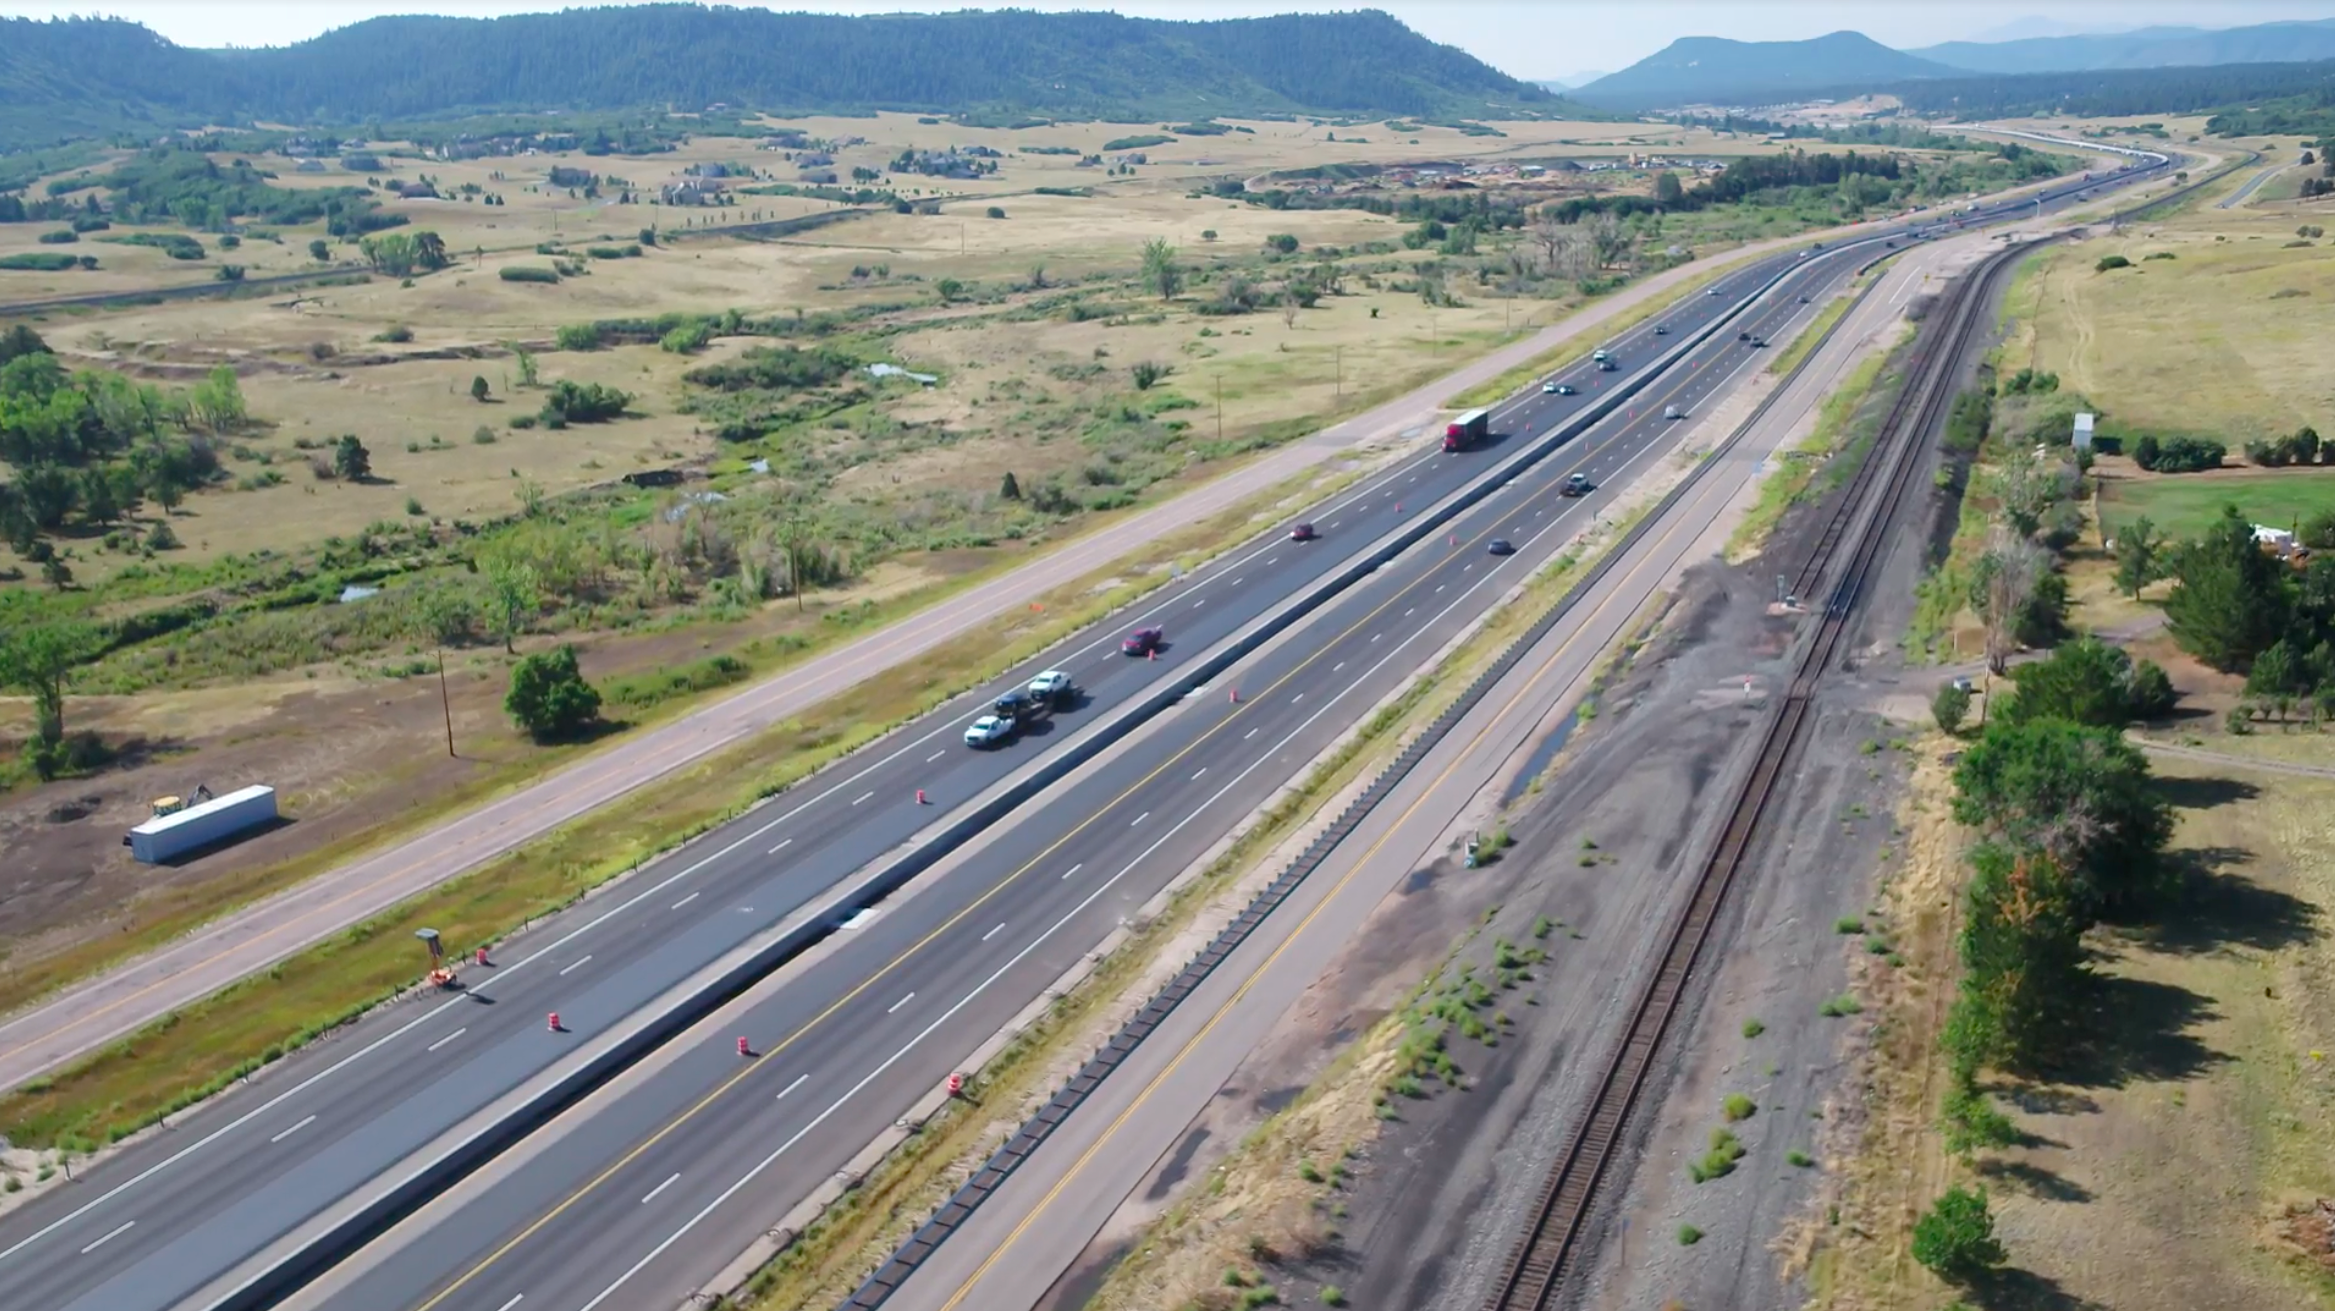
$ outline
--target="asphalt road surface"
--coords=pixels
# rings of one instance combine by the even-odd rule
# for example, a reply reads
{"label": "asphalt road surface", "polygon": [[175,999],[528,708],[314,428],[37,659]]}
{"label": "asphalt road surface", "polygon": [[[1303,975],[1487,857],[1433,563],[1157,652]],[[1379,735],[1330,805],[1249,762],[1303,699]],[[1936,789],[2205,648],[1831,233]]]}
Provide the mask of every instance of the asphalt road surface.
{"label": "asphalt road surface", "polygon": [[533,839],[574,817],[611,805],[645,782],[756,735],[855,685],[871,671],[902,665],[1048,590],[1077,581],[1093,568],[1097,548],[1113,556],[1225,510],[1359,446],[1398,438],[1435,415],[1448,396],[1575,340],[1704,270],[1688,264],[1652,277],[1538,332],[1512,341],[1412,391],[1131,515],[1107,531],[1051,551],[892,624],[570,765],[470,812],[213,921],[192,934],[61,991],[19,1014],[0,1018],[0,1086],[15,1086],[155,1020]]}
{"label": "asphalt road surface", "polygon": [[[1451,852],[1454,833],[1488,789],[1522,781],[1515,769],[1537,755],[1536,735],[1579,703],[1599,662],[1639,624],[1651,597],[1691,566],[1712,558],[1735,525],[1732,511],[1757,495],[1744,481],[1803,431],[1802,424],[1867,350],[1893,339],[1908,296],[1955,257],[1942,248],[1915,253],[1844,319],[1840,335],[1749,424],[1738,442],[1703,465],[1703,474],[1582,595],[1572,609],[1377,807],[1261,929],[1239,948],[891,1299],[887,1311],[1016,1311],[1044,1303],[1066,1271],[1135,1234],[1122,1205],[1148,1216],[1169,1203],[1165,1189],[1208,1168],[1187,1158],[1193,1124],[1228,1083],[1248,1081],[1238,1070],[1326,970],[1351,961],[1359,926],[1415,886],[1409,880]],[[1637,958],[1592,928],[1593,956],[1576,956],[1574,943],[1547,963],[1546,1015],[1601,1014],[1621,990],[1610,951]],[[1675,901],[1672,892],[1633,890],[1629,903],[1649,935]],[[1760,698],[1773,694],[1762,675]]]}
{"label": "asphalt road surface", "polygon": [[[794,796],[750,814],[697,844],[694,858],[532,933],[498,968],[467,970],[468,994],[406,1002],[294,1060],[268,1080],[273,1096],[231,1098],[97,1169],[85,1181],[0,1223],[0,1278],[50,1306],[167,1307],[563,1057],[580,1039],[622,1018],[908,839],[1104,709],[1147,689],[1182,652],[1202,651],[1433,501],[1479,474],[1517,434],[1547,430],[1629,374],[1597,371],[1584,362],[1564,374],[1582,394],[1556,397],[1535,389],[1497,412],[1494,443],[1477,453],[1409,459],[1311,512],[1322,539],[1297,544],[1278,531],[1157,595],[1117,625],[1017,668],[1011,675],[873,747]],[[962,729],[1000,692],[1051,666],[1074,673],[1081,701],[1003,749],[966,748]],[[1774,269],[1734,275],[1716,296],[1693,296],[1663,322],[1675,335],[1725,310]],[[1165,626],[1168,642],[1158,662],[1120,655],[1122,633],[1145,623]],[[1649,359],[1671,344],[1648,325],[1612,344],[1618,357]],[[1023,822],[1034,835],[1058,831],[1050,812]],[[1319,731],[1333,738],[1347,723],[1322,717]],[[565,1035],[547,1032],[549,1012],[558,1012]],[[103,1259],[79,1249],[102,1238]]]}
{"label": "asphalt road surface", "polygon": [[[1560,451],[1273,645],[1044,799],[1050,822],[1019,824],[862,928],[784,988],[745,1003],[650,1063],[654,1068],[564,1118],[518,1159],[405,1225],[301,1299],[348,1311],[536,1305],[580,1309],[676,1305],[949,1074],[952,1068],[1281,785],[1295,777],[1455,630],[1569,541],[1608,497],[1562,498],[1558,488],[1576,471],[1600,483],[1623,483],[1669,445],[1668,406],[1692,409],[1767,356],[1726,331],[1695,353],[1615,420]],[[1807,306],[1872,252],[1819,260],[1742,320],[1754,335],[1779,335]],[[740,1060],[729,1034],[769,1035],[752,1060]],[[1553,413],[1526,401],[1516,422],[1538,429]],[[1511,557],[1487,553],[1496,537],[1516,547]]]}
{"label": "asphalt road surface", "polygon": [[[1030,806],[984,848],[844,935],[832,952],[738,1022],[741,1032],[776,1035],[752,1062],[728,1047],[682,1052],[488,1187],[334,1299],[336,1308],[529,1302],[637,1306],[689,1288],[854,1151],[1279,783],[1289,777],[1431,650],[1429,635],[1481,607],[1559,545],[1600,497],[1562,501],[1553,490],[1571,472],[1617,479],[1668,430],[1662,407],[1692,408],[1759,355],[1724,333],[1635,401],[1638,415],[1570,444],[1453,526],[1459,545],[1414,549],[1243,668],[1241,704],[1200,696]],[[131,1311],[172,1306],[707,964],[824,891],[1045,746],[1044,732],[1000,752],[969,752],[959,734],[994,687],[881,742],[792,799],[753,813],[693,847],[695,855],[542,926],[466,995],[405,1002],[287,1063],[259,1091],[223,1100],[0,1223],[0,1281],[29,1305]],[[1125,622],[1015,671],[1004,687],[1047,665],[1071,670],[1089,695],[1056,732],[1145,687],[1162,671],[1116,653],[1123,628],[1161,622],[1169,633],[1164,662],[1205,647],[1500,456],[1498,440],[1486,451],[1410,459],[1312,513],[1325,540],[1302,545],[1269,536],[1162,594]],[[1683,334],[1776,270],[1766,261],[1613,343],[1626,368],[1664,348],[1655,323]],[[1623,377],[1571,368],[1582,397],[1529,393],[1497,412],[1496,435],[1544,431]],[[1872,249],[1820,256],[1742,325],[1772,337],[1797,313],[1799,282],[1843,276]],[[1485,554],[1490,537],[1514,541],[1515,557]],[[636,1175],[666,1169],[625,1201]],[[776,1149],[750,1163],[740,1143]]]}

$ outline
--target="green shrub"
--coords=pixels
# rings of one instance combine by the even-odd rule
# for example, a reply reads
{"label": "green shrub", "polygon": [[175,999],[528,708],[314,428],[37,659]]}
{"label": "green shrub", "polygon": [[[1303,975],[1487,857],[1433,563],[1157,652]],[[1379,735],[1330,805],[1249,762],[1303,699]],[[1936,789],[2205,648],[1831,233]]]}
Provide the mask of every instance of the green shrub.
{"label": "green shrub", "polygon": [[2131,267],[2131,262],[2127,257],[2120,255],[2110,255],[2102,258],[2095,263],[2095,272],[2104,272]]}
{"label": "green shrub", "polygon": [[1820,1015],[1834,1018],[1852,1016],[1861,1013],[1861,1002],[1852,994],[1845,993],[1825,1001],[1820,1007]]}
{"label": "green shrub", "polygon": [[554,284],[560,281],[559,274],[553,269],[536,266],[507,266],[499,269],[498,277],[505,282]]}
{"label": "green shrub", "polygon": [[1940,687],[1933,697],[1931,708],[1934,720],[1939,730],[1950,735],[1958,733],[1968,714],[1972,698],[1972,693],[1958,682],[1948,682]]}
{"label": "green shrub", "polygon": [[1746,1019],[1741,1029],[1742,1035],[1745,1039],[1754,1039],[1762,1035],[1765,1031],[1765,1024],[1757,1018]]}
{"label": "green shrub", "polygon": [[1712,1131],[1709,1141],[1709,1149],[1689,1166],[1690,1177],[1698,1184],[1708,1182],[1731,1173],[1737,1161],[1743,1156],[1745,1148],[1731,1131],[1721,1128]]}
{"label": "green shrub", "polygon": [[1704,1235],[1704,1231],[1690,1224],[1681,1224],[1678,1229],[1676,1235],[1678,1243],[1682,1246],[1692,1246],[1699,1242]]}
{"label": "green shrub", "polygon": [[1976,1282],[2004,1263],[2008,1256],[1994,1234],[1994,1226],[1985,1190],[1972,1191],[1956,1186],[1939,1197],[1929,1212],[1916,1221],[1910,1248],[1915,1259],[1943,1279],[1965,1285]]}
{"label": "green shrub", "polygon": [[573,736],[598,717],[601,695],[581,676],[574,647],[564,644],[554,650],[527,655],[513,669],[504,705],[513,722],[542,742]]}
{"label": "green shrub", "polygon": [[54,272],[74,268],[79,262],[78,258],[69,254],[42,252],[23,252],[0,257],[0,270]]}
{"label": "green shrub", "polygon": [[1756,1113],[1757,1107],[1756,1102],[1747,1095],[1738,1093],[1725,1096],[1722,1105],[1723,1116],[1729,1123],[1739,1122],[1750,1118]]}

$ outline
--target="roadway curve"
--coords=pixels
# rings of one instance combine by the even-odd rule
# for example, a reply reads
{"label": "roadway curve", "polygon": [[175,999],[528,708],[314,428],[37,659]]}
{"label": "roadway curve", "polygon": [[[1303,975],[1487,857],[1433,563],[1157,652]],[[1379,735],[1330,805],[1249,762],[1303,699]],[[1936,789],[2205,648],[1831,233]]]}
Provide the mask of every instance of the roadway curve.
{"label": "roadway curve", "polygon": [[[468,814],[220,918],[179,941],[116,967],[0,1021],[0,1087],[12,1087],[50,1071],[575,819],[619,800],[636,787],[763,732],[854,685],[871,671],[910,661],[974,626],[1089,572],[1095,557],[1073,543],[881,630],[574,764]],[[1383,406],[1262,457],[1237,471],[1104,529],[1115,553],[1210,516],[1329,458],[1339,450],[1405,431],[1434,413],[1450,393],[1497,376],[1702,271],[1692,264],[1668,271]],[[2006,193],[2022,199],[2065,192],[2065,183]],[[1748,252],[1791,248],[1796,241],[1757,243]]]}
{"label": "roadway curve", "polygon": [[[912,800],[918,785],[943,802],[998,776],[1030,751],[971,754],[955,736],[989,689],[886,741],[804,799],[754,813],[700,842],[686,865],[546,922],[466,997],[408,1000],[270,1073],[272,1095],[225,1098],[0,1223],[0,1280],[44,1307],[132,1311],[176,1305],[563,1059],[927,822]],[[751,1033],[798,1035],[743,1068],[761,1077],[814,1051],[823,1083],[865,1061],[871,1067],[863,1093],[805,1113],[818,1089],[793,1094],[803,1158],[842,1161],[971,1045],[962,1035],[989,1033],[1306,759],[1422,656],[1419,625],[1462,596],[1479,608],[1562,537],[1550,525],[1582,502],[1558,502],[1549,489],[1575,468],[1610,477],[1647,452],[1667,425],[1648,419],[1573,443],[1456,525],[1462,548],[1415,551],[1358,586],[1239,676],[1260,698],[1234,707],[1211,700],[1165,716],[1134,745],[1094,765],[957,865],[835,942],[744,1022]],[[627,1096],[481,1193],[478,1209],[431,1231],[420,1258],[374,1272],[346,1305],[392,1305],[445,1280],[611,1161],[623,1158],[642,1130],[741,1068],[730,1049],[676,1051]],[[1181,650],[1195,650],[1326,569],[1343,545],[1369,540],[1483,467],[1499,451],[1409,460],[1315,512],[1330,538],[1302,549],[1270,537],[1233,554],[1146,609]],[[1149,665],[1116,656],[1117,627],[1031,663],[1070,667],[1093,692],[1094,710],[1148,686]],[[1724,333],[1638,402],[1641,413],[1698,402],[1755,355]],[[1547,430],[1616,377],[1573,368],[1582,399],[1529,394],[1500,411],[1501,431]],[[681,1287],[754,1216],[734,1205],[648,1283]],[[534,1260],[593,1277],[564,1241],[518,1245],[496,1273],[535,1273]],[[966,998],[929,1041],[883,1054],[875,1050],[951,994]],[[1683,301],[1665,321],[1678,335],[1736,301],[1726,294]],[[1837,279],[1865,252],[1845,250],[1807,262],[1795,280]],[[1774,297],[1746,327],[1772,335],[1801,310],[1789,297]],[[1474,545],[1502,530],[1516,536],[1520,556],[1502,564]],[[1790,260],[1758,263],[1721,284],[1740,295]],[[1652,323],[1615,343],[1625,360],[1653,355]],[[725,1155],[719,1138],[674,1132],[655,1142]],[[542,1015],[557,1010],[568,1033],[544,1033]],[[1149,854],[1112,864],[1138,836]]]}

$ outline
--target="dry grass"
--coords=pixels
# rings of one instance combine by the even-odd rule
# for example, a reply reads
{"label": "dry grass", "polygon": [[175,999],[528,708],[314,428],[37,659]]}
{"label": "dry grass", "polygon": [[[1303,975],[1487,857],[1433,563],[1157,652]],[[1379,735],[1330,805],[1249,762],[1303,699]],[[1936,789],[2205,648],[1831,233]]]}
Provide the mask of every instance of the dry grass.
{"label": "dry grass", "polygon": [[1227,1308],[1238,1305],[1243,1289],[1226,1284],[1226,1271],[1238,1271],[1253,1287],[1275,1283],[1274,1266],[1308,1259],[1338,1247],[1343,1240],[1331,1212],[1345,1159],[1365,1153],[1378,1137],[1380,1089],[1397,1074],[1406,1022],[1399,1014],[1381,1022],[1343,1053],[1299,1100],[1258,1127],[1186,1197],[1148,1228],[1139,1247],[1116,1264],[1087,1305],[1095,1311],[1143,1311],[1163,1307]]}
{"label": "dry grass", "polygon": [[[2121,424],[2147,429],[2206,433],[2226,440],[2234,450],[2247,439],[2288,433],[2305,423],[2327,430],[2335,425],[2335,400],[2321,383],[2324,343],[2335,334],[2335,265],[2321,248],[2285,248],[2303,218],[2297,208],[2273,206],[2226,211],[2209,207],[2048,252],[2036,288],[2031,353],[2009,355],[2014,367],[2030,364],[2060,374],[2063,388],[2090,398]],[[2126,256],[2134,267],[2096,274],[2094,263],[2110,253]],[[2161,251],[2176,256],[2169,260],[2146,258]]]}
{"label": "dry grass", "polygon": [[1815,1213],[1792,1225],[1779,1241],[1789,1268],[1808,1270],[1812,1311],[1874,1311],[1931,1305],[1940,1286],[1909,1256],[1910,1225],[1927,1202],[1956,1178],[1934,1128],[1946,1081],[1936,1047],[1959,971],[1956,944],[1964,839],[1949,813],[1952,740],[1932,733],[1912,745],[1914,768],[1897,820],[1905,834],[1902,858],[1887,875],[1881,899],[1903,966],[1878,969],[1867,955],[1852,958],[1855,988],[1874,1018],[1872,1045],[1860,1054],[1853,1084],[1825,1108],[1829,1133],[1819,1154],[1827,1161],[1827,1190],[1812,1202]]}
{"label": "dry grass", "polygon": [[[2293,1215],[2311,1216],[2316,1199],[2335,1197],[2335,1145],[2324,1110],[2335,1090],[2335,1025],[2327,1019],[2335,962],[2324,919],[2335,902],[2335,784],[2161,759],[2155,763],[2181,802],[2174,852],[2205,870],[2184,906],[2155,931],[2095,934],[2107,1018],[2069,1079],[1996,1090],[2032,1144],[1982,1156],[1973,1171],[1946,1158],[1934,1126],[1945,1075],[1935,1041],[1953,983],[1953,913],[1961,877],[1958,837],[1943,813],[1951,785],[1935,739],[1924,749],[1906,807],[1907,861],[1887,892],[1907,969],[1875,972],[1866,991],[1899,977],[1901,991],[1881,994],[1877,1044],[1862,1064],[1860,1094],[1842,1099],[1864,1114],[1830,1223],[1813,1217],[1792,1239],[1814,1249],[1812,1306],[1836,1311],[1927,1306],[1950,1294],[1909,1257],[1910,1223],[1948,1183],[1967,1178],[1988,1185],[2017,1280],[2078,1304],[2165,1311],[2202,1306],[2335,1306],[2335,1282],[2322,1262],[2297,1246]],[[2265,738],[2215,741],[2214,749],[2286,757]],[[2323,764],[2335,757],[2316,735],[2283,740]]]}

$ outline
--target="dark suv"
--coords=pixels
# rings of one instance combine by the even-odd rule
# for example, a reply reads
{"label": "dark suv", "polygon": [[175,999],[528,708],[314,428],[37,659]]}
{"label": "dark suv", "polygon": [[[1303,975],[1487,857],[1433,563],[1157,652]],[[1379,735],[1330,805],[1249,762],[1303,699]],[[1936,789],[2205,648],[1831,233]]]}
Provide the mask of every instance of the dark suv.
{"label": "dark suv", "polygon": [[1164,629],[1155,626],[1142,628],[1133,631],[1122,642],[1122,653],[1133,656],[1148,656],[1160,649],[1164,641]]}
{"label": "dark suv", "polygon": [[1052,708],[1052,702],[1032,695],[1021,689],[1013,689],[999,696],[993,704],[993,713],[999,718],[1008,720],[1018,725],[1025,725],[1045,716]]}

